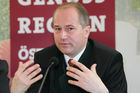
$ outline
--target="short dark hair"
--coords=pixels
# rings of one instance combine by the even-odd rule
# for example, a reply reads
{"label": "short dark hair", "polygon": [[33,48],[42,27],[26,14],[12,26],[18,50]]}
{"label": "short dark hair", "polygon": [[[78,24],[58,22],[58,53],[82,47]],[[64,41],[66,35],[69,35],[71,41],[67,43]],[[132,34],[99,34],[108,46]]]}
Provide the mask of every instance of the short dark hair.
{"label": "short dark hair", "polygon": [[64,3],[58,7],[55,11],[53,15],[53,23],[54,21],[54,17],[56,12],[61,9],[70,8],[75,8],[77,11],[79,16],[79,20],[82,27],[82,28],[86,28],[84,27],[89,26],[89,18],[88,13],[85,7],[84,7],[79,3],[71,2],[67,2],[69,3]]}

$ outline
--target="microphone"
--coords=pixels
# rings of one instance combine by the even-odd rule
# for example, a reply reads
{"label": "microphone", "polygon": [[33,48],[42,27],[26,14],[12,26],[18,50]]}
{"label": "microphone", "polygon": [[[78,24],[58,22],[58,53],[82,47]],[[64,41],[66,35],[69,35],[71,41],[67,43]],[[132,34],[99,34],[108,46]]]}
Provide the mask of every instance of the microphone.
{"label": "microphone", "polygon": [[41,93],[42,89],[44,84],[49,71],[52,66],[53,66],[53,68],[57,66],[58,64],[58,58],[54,57],[52,57],[49,62],[50,62],[50,64],[47,69],[44,75],[44,77],[41,84],[39,89],[38,92],[39,93]]}

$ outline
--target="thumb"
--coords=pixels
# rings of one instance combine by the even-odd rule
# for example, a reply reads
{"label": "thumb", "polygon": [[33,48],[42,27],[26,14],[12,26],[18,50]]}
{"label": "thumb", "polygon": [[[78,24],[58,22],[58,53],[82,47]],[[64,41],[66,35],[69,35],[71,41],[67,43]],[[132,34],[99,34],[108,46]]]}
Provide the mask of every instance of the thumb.
{"label": "thumb", "polygon": [[23,65],[22,61],[21,63],[20,61],[18,64],[18,69]]}
{"label": "thumb", "polygon": [[22,71],[23,63],[21,62],[18,63],[18,68],[16,72],[19,73],[23,72]]}
{"label": "thumb", "polygon": [[97,64],[93,64],[91,67],[91,71],[94,72],[96,72],[96,68]]}

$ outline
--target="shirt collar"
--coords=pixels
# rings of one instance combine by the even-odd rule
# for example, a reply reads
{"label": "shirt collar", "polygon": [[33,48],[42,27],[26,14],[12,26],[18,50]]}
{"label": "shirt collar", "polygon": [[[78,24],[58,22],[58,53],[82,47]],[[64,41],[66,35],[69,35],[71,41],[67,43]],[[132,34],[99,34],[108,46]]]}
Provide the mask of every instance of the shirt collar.
{"label": "shirt collar", "polygon": [[72,60],[78,61],[85,50],[86,47],[84,47],[81,52],[74,57],[75,58],[70,58],[69,56],[64,54],[65,61],[67,66],[69,66],[68,61],[70,59],[74,59]]}

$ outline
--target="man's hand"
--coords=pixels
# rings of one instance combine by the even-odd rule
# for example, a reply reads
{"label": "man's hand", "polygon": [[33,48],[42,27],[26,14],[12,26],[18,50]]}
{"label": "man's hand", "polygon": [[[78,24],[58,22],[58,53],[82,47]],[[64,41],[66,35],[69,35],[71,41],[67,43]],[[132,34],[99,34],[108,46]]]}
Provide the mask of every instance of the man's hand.
{"label": "man's hand", "polygon": [[74,85],[75,85],[87,91],[87,92],[94,93],[108,93],[108,90],[104,84],[101,80],[99,76],[97,75],[96,70],[96,64],[93,64],[91,67],[91,69],[89,69],[81,63],[73,60],[72,59],[71,63],[79,68],[79,69],[72,67],[71,66],[67,67],[67,71],[68,70],[66,74],[71,77],[77,80],[68,80],[68,83]]}
{"label": "man's hand", "polygon": [[16,72],[14,77],[12,81],[11,89],[11,93],[25,93],[30,86],[34,83],[39,80],[44,76],[41,74],[37,76],[36,75],[40,73],[41,69],[39,65],[37,64],[31,65],[34,63],[33,60],[31,60],[24,63],[20,62],[19,61],[19,66],[17,71]]}

